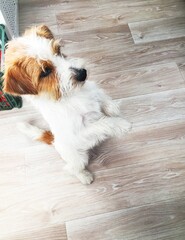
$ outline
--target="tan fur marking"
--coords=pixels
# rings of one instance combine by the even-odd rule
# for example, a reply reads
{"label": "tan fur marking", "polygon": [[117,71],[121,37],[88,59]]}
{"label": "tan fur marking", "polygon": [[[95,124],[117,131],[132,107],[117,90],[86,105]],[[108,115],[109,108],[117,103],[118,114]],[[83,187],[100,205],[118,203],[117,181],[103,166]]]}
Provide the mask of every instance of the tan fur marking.
{"label": "tan fur marking", "polygon": [[41,64],[43,69],[47,68],[45,67],[50,67],[48,68],[52,69],[52,73],[50,74],[46,77],[38,80],[38,84],[37,89],[39,93],[46,93],[52,97],[53,99],[57,100],[61,98],[61,95],[59,87],[57,75],[55,69],[55,68],[51,62],[49,61],[40,61]]}
{"label": "tan fur marking", "polygon": [[[14,54],[11,51],[11,49],[8,49],[5,56],[5,61],[6,67],[4,77],[4,91],[15,95],[32,94],[36,95],[42,93],[46,93],[54,99],[57,100],[62,96],[59,89],[58,80],[53,64],[49,61],[44,61],[42,60],[38,62],[37,60],[31,57],[21,57],[10,60],[11,56],[9,56]],[[49,75],[44,78],[40,78],[41,72],[47,67],[53,70]]]}
{"label": "tan fur marking", "polygon": [[39,141],[43,142],[49,145],[53,144],[54,140],[54,137],[51,131],[45,131],[42,135],[38,140]]}
{"label": "tan fur marking", "polygon": [[[33,83],[31,76],[29,74],[28,68],[30,68],[34,66],[32,60],[34,59],[24,57],[14,61],[15,62],[10,63],[10,58],[8,63],[5,58],[5,62],[6,66],[4,77],[4,91],[8,93],[16,95],[29,94],[34,94],[34,95],[38,93],[36,88]],[[32,73],[34,72],[33,70]]]}
{"label": "tan fur marking", "polygon": [[25,36],[35,33],[39,36],[42,37],[49,39],[50,39],[50,40],[54,38],[53,34],[52,33],[48,27],[44,25],[39,25],[41,26],[35,26],[28,29],[27,28],[24,34]]}
{"label": "tan fur marking", "polygon": [[60,41],[58,40],[52,40],[51,42],[51,46],[53,54],[56,55],[61,55],[60,50]]}

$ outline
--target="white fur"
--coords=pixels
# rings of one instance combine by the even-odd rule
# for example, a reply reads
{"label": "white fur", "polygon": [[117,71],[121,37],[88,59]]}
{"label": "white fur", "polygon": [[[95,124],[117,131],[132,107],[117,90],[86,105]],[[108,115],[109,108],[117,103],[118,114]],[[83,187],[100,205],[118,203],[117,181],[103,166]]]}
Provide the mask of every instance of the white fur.
{"label": "white fur", "polygon": [[[60,56],[53,55],[50,48],[50,41],[35,35],[18,38],[20,42],[27,46],[27,55],[34,57],[39,60],[41,59],[50,60],[55,65],[60,82],[60,87],[62,98],[57,101],[50,99],[45,93],[38,96],[31,95],[27,97],[39,110],[49,125],[50,129],[54,136],[54,146],[61,156],[67,163],[66,168],[70,173],[74,175],[84,184],[90,184],[93,180],[93,175],[85,168],[88,164],[88,150],[92,148],[109,137],[125,135],[131,129],[131,124],[120,117],[119,106],[110,97],[105,94],[103,90],[99,89],[94,82],[86,81],[84,85],[80,84],[74,87],[71,80],[71,67],[81,68],[81,64],[77,61],[67,60]],[[22,125],[18,127],[33,139],[38,138],[42,131],[37,128],[27,124],[26,126]]]}
{"label": "white fur", "polygon": [[45,131],[41,129],[31,125],[31,124],[23,122],[19,122],[17,125],[17,127],[20,131],[28,136],[33,140],[38,140],[41,135],[42,137],[42,135]]}

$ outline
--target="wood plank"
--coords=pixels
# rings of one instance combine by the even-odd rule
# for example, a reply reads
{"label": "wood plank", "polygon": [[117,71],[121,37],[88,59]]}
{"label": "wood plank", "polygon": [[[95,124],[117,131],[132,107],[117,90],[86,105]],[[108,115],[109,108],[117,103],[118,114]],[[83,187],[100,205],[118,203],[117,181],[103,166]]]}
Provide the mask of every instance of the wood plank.
{"label": "wood plank", "polygon": [[181,74],[185,82],[185,64],[183,60],[179,62],[177,63],[179,64],[177,64],[179,68]]}
{"label": "wood plank", "polygon": [[181,18],[157,19],[153,20],[136,22],[132,23],[129,23],[129,25],[135,44],[150,42],[158,41],[176,38],[183,37],[185,37],[185,18],[183,17]]}
{"label": "wood plank", "polygon": [[[127,0],[123,1],[118,0],[116,1],[98,1],[94,0],[88,1],[60,1],[56,0],[52,1],[47,0],[41,1],[36,0],[34,1],[24,1],[20,6],[20,29],[22,33],[27,26],[29,25],[39,24],[44,22],[54,27],[57,22],[59,32],[60,31],[68,33],[69,32],[77,33],[77,31],[88,30],[90,25],[92,29],[96,29],[103,28],[109,26],[117,26],[121,24],[126,24],[129,22],[143,21],[144,20],[173,17],[175,11],[176,16],[183,17],[184,13],[183,9],[185,5],[183,0],[177,0],[175,3],[174,0],[170,0],[167,2],[159,0],[151,0],[147,1],[142,0],[138,1],[132,1]],[[55,15],[57,20],[55,22]],[[34,15],[32,14],[34,11]]]}
{"label": "wood plank", "polygon": [[[58,25],[60,30],[64,32],[74,32],[84,30],[88,30],[90,25],[92,29],[97,29],[103,27],[112,26],[116,26],[122,24],[126,24],[130,22],[134,22],[146,20],[152,19],[164,18],[168,18],[173,16],[173,11],[176,11],[176,16],[184,17],[184,13],[181,8],[185,6],[182,0],[178,1],[178,4],[174,4],[174,1],[163,2],[158,0],[152,1],[135,1],[131,1],[128,0],[124,1],[108,1],[109,5],[106,1],[88,1],[88,3],[85,1],[78,1],[78,3],[72,3],[70,8],[64,7],[59,12],[56,16]],[[75,11],[78,6],[78,12]]]}
{"label": "wood plank", "polygon": [[157,160],[162,162],[160,163],[163,164],[163,161],[167,161],[174,158],[183,159],[185,156],[185,150],[183,146],[185,145],[184,132],[185,125],[183,120],[175,121],[167,122],[160,124],[151,125],[142,127],[138,127],[132,130],[125,138],[119,139],[111,139],[107,141],[100,146],[97,147],[90,152],[91,160],[89,168],[94,172],[99,171],[103,169],[109,169],[117,167],[124,166],[132,165],[137,167],[137,164],[144,163],[152,163]]}
{"label": "wood plank", "polygon": [[134,127],[139,126],[146,126],[152,124],[181,119],[185,119],[185,104],[184,106],[185,98],[185,88],[157,93],[156,93],[133,97],[122,99],[121,109],[123,116],[133,123]]}
{"label": "wood plank", "polygon": [[[1,236],[5,237],[20,231],[26,231],[32,228],[38,228],[47,227],[54,223],[58,224],[67,221],[83,217],[92,216],[98,214],[152,203],[185,197],[184,185],[185,169],[184,159],[175,158],[162,163],[158,162],[139,164],[134,168],[131,166],[116,168],[96,173],[96,180],[91,186],[83,186],[78,180],[67,177],[61,172],[59,173],[56,168],[52,170],[54,178],[46,180],[46,175],[40,174],[37,170],[37,179],[29,178],[29,182],[24,181],[24,185],[18,183],[16,188],[8,187],[1,192],[0,204],[1,208],[0,213],[0,220]],[[42,166],[49,170],[52,166]],[[83,203],[78,208],[79,202]],[[29,177],[29,167],[27,173]]]}
{"label": "wood plank", "polygon": [[63,33],[61,30],[61,33],[55,36],[62,39],[62,49],[65,53],[65,51],[71,55],[69,56],[73,56],[73,54],[93,53],[97,52],[97,48],[102,52],[107,52],[110,50],[110,46],[112,46],[115,52],[117,48],[127,50],[129,45],[131,48],[133,45],[132,35],[131,34],[128,25],[120,25],[118,26],[110,27],[92,30],[84,31],[77,32],[76,34],[72,33]]}
{"label": "wood plank", "polygon": [[52,8],[46,5],[42,10],[40,7],[37,7],[38,2],[37,2],[35,7],[35,4],[23,5],[25,4],[19,4],[19,13],[20,11],[19,18],[19,31],[21,35],[28,27],[29,27],[37,25],[44,24],[50,27],[50,28],[53,32],[57,32],[57,27],[55,13],[56,15],[56,11],[55,8]]}
{"label": "wood plank", "polygon": [[114,72],[96,75],[90,75],[89,78],[91,80],[95,80],[99,86],[106,90],[107,93],[111,95],[114,99],[117,98],[124,98],[133,96],[137,96],[152,93],[154,93],[181,88],[185,87],[185,83],[176,64],[174,63],[170,63],[166,64],[154,65],[151,66],[129,70]]}
{"label": "wood plank", "polygon": [[[55,225],[50,227],[46,227],[38,229],[32,229],[26,232],[22,231],[14,233],[12,236],[6,236],[6,240],[44,240],[67,240],[66,229],[64,224],[57,225]],[[1,238],[1,236],[0,235],[0,239],[5,240],[5,238]]]}
{"label": "wood plank", "polygon": [[139,239],[146,240],[172,240],[176,239],[180,240],[184,240],[184,227],[185,221],[184,198],[180,198],[172,201],[167,201],[158,203],[151,205],[133,208],[131,209],[117,211],[91,217],[75,220],[67,223],[67,233],[70,240],[80,240],[91,239],[93,235],[93,240],[113,240],[111,239],[122,240],[124,239],[129,240],[135,240]]}
{"label": "wood plank", "polygon": [[[154,65],[157,65],[167,63],[184,61],[185,50],[184,46],[185,42],[185,38],[181,38],[177,39],[167,40],[159,42],[147,43],[143,45],[137,45],[133,44],[131,40],[128,32],[124,33],[126,34],[119,35],[122,40],[122,45],[119,39],[115,40],[115,44],[113,44],[114,40],[110,40],[101,45],[101,40],[98,41],[92,50],[87,48],[88,43],[84,43],[85,48],[83,52],[83,47],[79,47],[78,43],[76,43],[76,49],[80,49],[81,51],[70,48],[70,42],[62,48],[63,52],[69,56],[69,58],[76,57],[84,58],[86,60],[88,69],[89,69],[92,76],[96,75],[110,72],[114,72],[122,70],[127,70]],[[112,45],[110,46],[110,41],[112,41]]]}

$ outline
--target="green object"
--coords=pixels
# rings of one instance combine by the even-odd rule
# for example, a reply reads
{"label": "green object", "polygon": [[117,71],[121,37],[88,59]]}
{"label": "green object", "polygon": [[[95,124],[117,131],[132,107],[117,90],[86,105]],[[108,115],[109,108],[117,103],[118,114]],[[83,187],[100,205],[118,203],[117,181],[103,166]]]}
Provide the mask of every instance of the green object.
{"label": "green object", "polygon": [[16,96],[16,97],[9,94],[3,92],[3,81],[2,77],[3,75],[2,68],[3,70],[4,53],[5,49],[5,45],[8,40],[5,31],[5,26],[0,24],[0,36],[1,42],[0,42],[1,60],[1,64],[0,81],[0,111],[5,110],[9,110],[15,108],[21,108],[22,106],[22,98],[18,96]]}
{"label": "green object", "polygon": [[[18,96],[16,96],[16,97],[9,94],[3,92],[2,86],[3,84],[3,82],[0,78],[0,111],[5,110],[10,110],[14,108],[21,108],[22,106],[22,98]],[[0,74],[2,78],[3,73],[1,72]]]}
{"label": "green object", "polygon": [[1,24],[0,25],[0,43],[1,57],[1,70],[2,72],[4,57],[5,47],[5,43],[6,44],[8,40],[7,36],[5,32],[5,26]]}

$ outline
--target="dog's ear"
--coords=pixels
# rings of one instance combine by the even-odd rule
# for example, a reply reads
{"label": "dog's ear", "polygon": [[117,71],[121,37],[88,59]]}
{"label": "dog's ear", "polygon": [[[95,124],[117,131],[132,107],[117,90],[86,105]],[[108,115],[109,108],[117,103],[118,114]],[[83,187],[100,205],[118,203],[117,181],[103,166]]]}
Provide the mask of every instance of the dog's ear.
{"label": "dog's ear", "polygon": [[20,68],[22,67],[16,65],[12,65],[14,66],[9,67],[6,69],[5,69],[3,89],[4,92],[7,93],[14,95],[33,94],[37,94],[37,90],[36,90],[28,76],[24,71],[25,70]]}
{"label": "dog's ear", "polygon": [[51,48],[54,55],[61,55],[60,48],[61,48],[60,41],[61,40],[57,40],[53,39],[51,42]]}
{"label": "dog's ear", "polygon": [[42,25],[34,27],[33,27],[29,29],[26,30],[24,34],[25,35],[29,35],[33,33],[36,33],[38,36],[43,37],[47,39],[51,39],[50,40],[54,39],[53,33],[51,31],[46,25]]}
{"label": "dog's ear", "polygon": [[45,25],[39,25],[41,26],[37,26],[36,31],[37,35],[43,37],[47,38],[48,39],[54,39],[54,37],[50,29]]}

